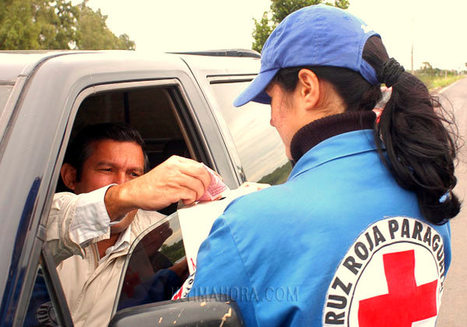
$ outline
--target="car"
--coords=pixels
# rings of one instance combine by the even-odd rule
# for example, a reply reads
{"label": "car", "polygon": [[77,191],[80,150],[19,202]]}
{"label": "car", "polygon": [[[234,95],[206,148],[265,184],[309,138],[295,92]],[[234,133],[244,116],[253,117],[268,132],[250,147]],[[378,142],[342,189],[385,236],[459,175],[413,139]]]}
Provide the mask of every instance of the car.
{"label": "car", "polygon": [[[52,257],[45,241],[46,223],[54,193],[63,189],[59,176],[68,141],[85,125],[104,122],[125,122],[139,130],[145,141],[145,150],[152,168],[174,154],[191,158],[202,162],[219,173],[230,188],[236,188],[246,181],[277,184],[285,181],[291,168],[278,135],[269,123],[270,111],[267,105],[251,103],[241,109],[233,108],[232,101],[256,75],[260,65],[260,55],[254,51],[233,49],[199,52],[143,54],[133,51],[60,51],[30,52],[0,51],[0,175],[2,180],[0,190],[0,208],[2,215],[0,234],[0,293],[1,297],[0,318],[1,326],[24,326],[32,309],[37,316],[54,320],[60,325],[69,326],[73,324]],[[236,305],[225,297],[205,299],[202,309],[197,301],[164,302],[157,304],[122,308],[121,301],[130,294],[125,290],[130,269],[133,274],[139,269],[136,258],[145,236],[167,223],[173,232],[158,251],[164,258],[172,263],[180,261],[184,253],[175,204],[163,210],[167,218],[149,229],[131,245],[130,253],[121,276],[113,310],[112,326],[154,325],[155,317],[167,317],[161,325],[168,324],[173,314],[178,318],[177,326],[195,324],[200,321],[218,325],[221,319],[225,325],[241,323],[241,317],[226,320],[225,314]],[[51,300],[49,305],[34,309],[35,287],[40,279],[45,280],[46,291]]]}

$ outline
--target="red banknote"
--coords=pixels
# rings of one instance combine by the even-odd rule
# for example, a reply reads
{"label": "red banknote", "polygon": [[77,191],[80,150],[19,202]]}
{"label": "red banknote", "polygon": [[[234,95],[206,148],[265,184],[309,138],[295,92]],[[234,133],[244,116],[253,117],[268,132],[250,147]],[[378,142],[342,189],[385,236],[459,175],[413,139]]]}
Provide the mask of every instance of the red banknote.
{"label": "red banknote", "polygon": [[198,201],[212,201],[220,198],[222,193],[228,189],[227,185],[223,182],[220,176],[211,169],[210,168],[206,166],[206,168],[208,171],[211,177],[211,182],[208,187],[206,192],[203,195]]}

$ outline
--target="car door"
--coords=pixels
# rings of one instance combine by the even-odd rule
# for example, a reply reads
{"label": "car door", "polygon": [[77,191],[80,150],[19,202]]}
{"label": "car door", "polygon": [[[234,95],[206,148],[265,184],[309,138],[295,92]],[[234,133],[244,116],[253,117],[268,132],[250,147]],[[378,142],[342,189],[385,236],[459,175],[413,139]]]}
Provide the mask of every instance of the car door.
{"label": "car door", "polygon": [[[46,245],[47,219],[54,192],[60,190],[59,171],[69,139],[80,125],[103,121],[121,121],[138,125],[145,131],[152,164],[156,164],[166,156],[179,153],[181,143],[184,148],[181,153],[203,162],[220,172],[231,186],[238,185],[239,179],[232,167],[216,124],[210,115],[206,102],[185,65],[169,58],[142,61],[138,58],[116,56],[111,54],[86,54],[59,55],[43,58],[20,76],[12,91],[6,106],[11,109],[2,139],[2,156],[0,170],[3,175],[1,194],[4,228],[0,231],[2,238],[3,278],[3,295],[1,317],[3,324],[16,326],[35,325],[38,321],[29,322],[32,316],[40,318],[42,322],[70,325],[71,321],[63,292]],[[164,99],[156,103],[171,111],[166,117],[145,116],[152,110],[144,106],[145,100],[153,98]],[[163,133],[154,138],[150,130],[157,126]]]}

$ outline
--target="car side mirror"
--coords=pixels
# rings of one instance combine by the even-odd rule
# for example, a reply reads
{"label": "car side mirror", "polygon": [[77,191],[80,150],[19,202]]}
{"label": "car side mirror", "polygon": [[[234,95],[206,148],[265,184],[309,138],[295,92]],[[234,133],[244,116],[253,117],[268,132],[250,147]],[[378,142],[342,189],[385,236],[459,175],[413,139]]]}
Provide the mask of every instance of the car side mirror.
{"label": "car side mirror", "polygon": [[204,326],[213,326],[234,327],[245,326],[236,302],[224,295],[209,295],[211,296],[195,297],[172,301],[166,301],[142,305],[124,309],[117,312],[111,321],[109,327],[131,327],[135,326],[142,327],[151,326],[166,327],[181,326],[185,327]]}

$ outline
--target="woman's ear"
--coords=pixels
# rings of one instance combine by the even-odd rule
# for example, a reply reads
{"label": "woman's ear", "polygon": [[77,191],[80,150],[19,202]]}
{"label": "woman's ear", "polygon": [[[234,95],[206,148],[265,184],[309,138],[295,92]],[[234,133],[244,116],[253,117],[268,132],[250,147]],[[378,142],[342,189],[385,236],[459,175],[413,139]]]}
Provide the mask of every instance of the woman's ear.
{"label": "woman's ear", "polygon": [[319,101],[320,97],[320,84],[318,78],[314,72],[309,69],[304,68],[299,71],[298,76],[298,84],[300,87],[299,91],[301,99],[303,103],[305,109],[308,110],[313,109],[318,106]]}
{"label": "woman's ear", "polygon": [[71,165],[67,163],[64,163],[61,168],[61,176],[64,183],[66,187],[74,191],[75,191],[77,179],[77,170]]}

